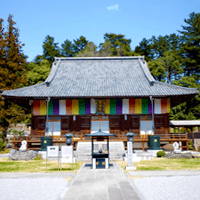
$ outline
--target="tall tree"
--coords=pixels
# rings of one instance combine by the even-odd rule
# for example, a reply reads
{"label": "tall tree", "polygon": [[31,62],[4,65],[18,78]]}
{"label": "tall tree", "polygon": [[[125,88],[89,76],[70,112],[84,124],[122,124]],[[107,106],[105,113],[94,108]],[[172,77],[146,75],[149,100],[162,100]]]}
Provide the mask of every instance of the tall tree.
{"label": "tall tree", "polygon": [[[25,57],[22,51],[23,44],[19,40],[19,34],[18,29],[14,26],[17,24],[13,21],[12,16],[13,15],[9,15],[8,20],[8,24],[7,31],[4,31],[3,23],[3,19],[0,19],[0,90],[6,90],[18,88],[22,85],[26,84],[25,73],[25,66],[26,62]],[[1,126],[2,137],[5,137],[6,135],[9,124],[25,118],[25,114],[22,108],[4,99],[0,95],[0,128]]]}
{"label": "tall tree", "polygon": [[185,19],[184,22],[187,24],[184,26],[182,26],[183,31],[178,31],[180,32],[183,39],[183,42],[181,48],[182,62],[184,63],[186,74],[184,75],[191,76],[195,76],[197,82],[199,82],[200,78],[200,13],[194,13],[194,12],[189,15],[189,19]]}
{"label": "tall tree", "polygon": [[151,41],[146,39],[147,38],[143,38],[141,42],[140,42],[138,46],[135,47],[135,52],[140,55],[143,56],[141,55],[145,56],[145,59],[147,62],[151,60],[152,58],[152,56],[151,51],[153,47],[152,46]]}
{"label": "tall tree", "polygon": [[126,40],[125,35],[119,34],[109,33],[111,34],[106,33],[105,35],[104,33],[104,38],[105,42],[100,44],[100,52],[104,52],[105,49],[108,50],[108,46],[110,50],[108,51],[111,51],[111,56],[128,56],[132,55],[131,49],[130,47],[131,39],[127,39]]}
{"label": "tall tree", "polygon": [[[194,13],[194,12],[189,15],[189,19],[185,19],[184,22],[187,24],[182,26],[183,30],[179,31],[181,34],[182,39],[180,51],[181,59],[180,59],[183,64],[184,72],[183,77],[174,81],[174,84],[181,86],[183,86],[195,88],[200,87],[200,13]],[[199,115],[195,115],[195,113],[199,113],[200,109],[200,97],[199,93],[196,97],[172,109],[173,119],[196,119],[200,117]]]}
{"label": "tall tree", "polygon": [[179,79],[182,75],[184,71],[182,64],[180,61],[180,56],[176,54],[176,52],[168,50],[169,51],[164,52],[162,57],[157,58],[159,59],[153,60],[152,60],[148,62],[149,68],[152,74],[156,80],[168,83],[169,84],[173,83],[173,81]]}
{"label": "tall tree", "polygon": [[62,45],[61,43],[61,56],[67,57],[71,57],[75,56],[75,51],[74,53],[73,45],[71,41],[67,39],[67,41],[66,39]]}
{"label": "tall tree", "polygon": [[37,63],[42,61],[43,60],[48,60],[50,64],[52,64],[54,60],[54,57],[59,57],[60,55],[60,49],[58,45],[58,43],[54,42],[54,37],[52,37],[49,35],[48,34],[45,38],[44,42],[43,43],[43,55],[37,55],[35,61],[36,63],[37,61]]}
{"label": "tall tree", "polygon": [[60,55],[60,50],[58,46],[58,45],[59,44],[54,42],[54,37],[52,37],[48,35],[47,35],[43,43],[43,54],[44,58],[50,62],[51,64],[54,60],[54,57],[59,57]]}
{"label": "tall tree", "polygon": [[80,36],[80,37],[74,40],[73,41],[73,46],[72,44],[73,47],[73,51],[75,54],[76,55],[85,48],[85,47],[88,43],[88,39],[87,41],[86,38],[84,36]]}
{"label": "tall tree", "polygon": [[32,85],[44,82],[49,74],[50,72],[51,66],[47,60],[42,60],[41,62],[37,63],[32,62],[27,65],[27,77],[28,85]]}
{"label": "tall tree", "polygon": [[98,50],[97,52],[97,47],[96,46],[93,42],[89,42],[85,47],[78,55],[80,57],[95,57],[100,56]]}

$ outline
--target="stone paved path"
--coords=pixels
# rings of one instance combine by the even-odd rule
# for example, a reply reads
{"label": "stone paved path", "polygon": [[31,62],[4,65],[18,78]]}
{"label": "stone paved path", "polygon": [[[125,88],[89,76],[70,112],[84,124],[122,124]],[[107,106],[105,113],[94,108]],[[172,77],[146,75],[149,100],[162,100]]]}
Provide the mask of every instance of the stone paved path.
{"label": "stone paved path", "polygon": [[70,187],[62,199],[65,200],[131,200],[138,200],[140,199],[137,194],[131,186],[124,172],[123,171],[117,163],[113,163],[113,166],[110,167],[110,169],[98,169],[94,170],[90,168],[92,167],[87,164],[86,164],[82,167],[76,175],[75,178]]}

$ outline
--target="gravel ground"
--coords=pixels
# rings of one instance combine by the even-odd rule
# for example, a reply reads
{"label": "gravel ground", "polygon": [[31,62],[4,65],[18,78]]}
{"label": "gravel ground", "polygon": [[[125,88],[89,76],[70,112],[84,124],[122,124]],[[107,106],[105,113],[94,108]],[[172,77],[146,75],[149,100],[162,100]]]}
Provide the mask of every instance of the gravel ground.
{"label": "gravel ground", "polygon": [[175,176],[171,177],[157,177],[139,178],[135,178],[133,181],[134,184],[139,191],[141,193],[145,200],[170,200],[174,199],[179,200],[190,200],[188,199],[195,200],[199,200],[200,198],[200,176]]}
{"label": "gravel ground", "polygon": [[39,199],[42,200],[55,200],[60,199],[60,196],[67,187],[67,183],[69,182],[63,178],[54,178],[47,177],[43,178],[4,178],[0,179],[0,199],[3,200],[33,200]]}

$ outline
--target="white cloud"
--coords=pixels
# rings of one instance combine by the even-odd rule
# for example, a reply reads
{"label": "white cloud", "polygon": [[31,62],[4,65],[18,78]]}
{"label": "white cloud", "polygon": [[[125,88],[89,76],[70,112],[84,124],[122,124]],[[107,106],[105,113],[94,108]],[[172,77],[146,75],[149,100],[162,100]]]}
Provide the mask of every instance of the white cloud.
{"label": "white cloud", "polygon": [[117,10],[118,12],[119,8],[119,5],[117,4],[110,6],[107,7],[108,10]]}

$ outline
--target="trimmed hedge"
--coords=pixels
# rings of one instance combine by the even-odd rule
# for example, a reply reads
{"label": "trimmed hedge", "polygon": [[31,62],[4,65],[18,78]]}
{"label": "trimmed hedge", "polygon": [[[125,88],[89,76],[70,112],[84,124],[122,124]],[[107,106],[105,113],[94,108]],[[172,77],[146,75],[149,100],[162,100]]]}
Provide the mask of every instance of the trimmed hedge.
{"label": "trimmed hedge", "polygon": [[162,157],[166,155],[165,151],[158,151],[157,153],[157,157]]}

